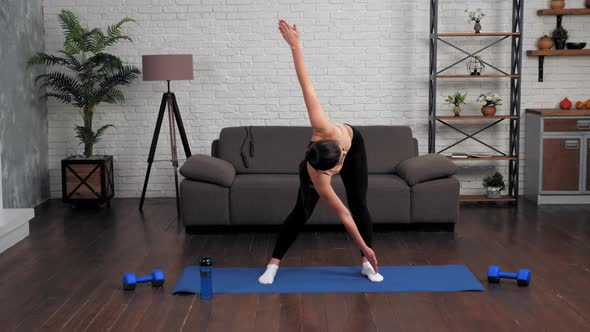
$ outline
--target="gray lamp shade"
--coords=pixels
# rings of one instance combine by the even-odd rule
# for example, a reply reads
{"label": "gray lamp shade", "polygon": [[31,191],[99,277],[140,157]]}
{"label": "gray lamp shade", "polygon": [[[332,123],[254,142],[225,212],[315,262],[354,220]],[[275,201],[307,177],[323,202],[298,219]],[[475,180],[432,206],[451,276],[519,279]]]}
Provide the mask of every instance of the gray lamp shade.
{"label": "gray lamp shade", "polygon": [[145,81],[180,80],[193,80],[193,63],[191,54],[171,54],[169,55],[142,55],[142,64],[143,80]]}

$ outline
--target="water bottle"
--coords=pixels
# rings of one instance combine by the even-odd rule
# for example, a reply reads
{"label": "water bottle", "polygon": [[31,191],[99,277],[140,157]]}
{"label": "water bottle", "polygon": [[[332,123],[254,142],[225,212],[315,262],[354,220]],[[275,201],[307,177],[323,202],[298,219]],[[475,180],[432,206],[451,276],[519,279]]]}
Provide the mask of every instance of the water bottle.
{"label": "water bottle", "polygon": [[202,300],[206,300],[211,299],[213,295],[212,290],[212,261],[210,257],[202,257],[200,261],[200,274],[201,286],[200,297]]}

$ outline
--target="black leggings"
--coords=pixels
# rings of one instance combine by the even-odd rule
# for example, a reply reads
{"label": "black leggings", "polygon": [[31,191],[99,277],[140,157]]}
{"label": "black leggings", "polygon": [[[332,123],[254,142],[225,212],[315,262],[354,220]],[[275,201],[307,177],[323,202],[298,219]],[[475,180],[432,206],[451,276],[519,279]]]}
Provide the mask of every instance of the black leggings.
{"label": "black leggings", "polygon": [[[353,137],[351,146],[345,158],[340,174],[345,187],[348,205],[355,223],[363,239],[368,246],[372,248],[372,224],[369,212],[367,206],[367,194],[368,178],[367,161],[364,141],[362,136],[356,128],[350,126],[353,131]],[[300,183],[296,205],[285,220],[282,226],[273,251],[272,258],[281,259],[295,240],[303,226],[311,216],[316,205],[319,199],[319,195],[313,187],[307,191],[303,191]],[[307,172],[307,167],[300,167],[300,172]],[[307,192],[309,197],[303,198],[301,192]]]}

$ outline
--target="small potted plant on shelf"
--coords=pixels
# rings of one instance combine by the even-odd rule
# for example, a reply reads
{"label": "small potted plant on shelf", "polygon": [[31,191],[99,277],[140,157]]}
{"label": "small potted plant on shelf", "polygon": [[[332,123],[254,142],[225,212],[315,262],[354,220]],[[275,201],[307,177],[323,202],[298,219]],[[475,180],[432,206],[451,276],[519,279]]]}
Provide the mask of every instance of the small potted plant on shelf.
{"label": "small potted plant on shelf", "polygon": [[502,99],[494,93],[488,92],[486,93],[481,94],[477,100],[482,106],[481,111],[484,116],[493,116],[496,112],[496,106],[501,105],[502,103]]}
{"label": "small potted plant on shelf", "polygon": [[555,48],[559,50],[561,50],[565,49],[566,43],[569,38],[569,34],[567,30],[561,26],[559,26],[553,31],[553,35],[552,36],[555,42]]}
{"label": "small potted plant on shelf", "polygon": [[501,198],[501,192],[505,189],[505,185],[503,177],[500,173],[496,171],[493,175],[489,175],[484,178],[482,182],[483,186],[486,190],[486,197],[491,198]]}
{"label": "small potted plant on shelf", "polygon": [[482,9],[478,8],[475,10],[471,10],[468,8],[466,8],[465,11],[468,22],[475,22],[474,27],[475,33],[480,33],[482,26],[481,28],[480,20],[486,15],[480,10]]}
{"label": "small potted plant on shelf", "polygon": [[121,86],[129,85],[139,76],[140,71],[137,67],[125,64],[120,58],[105,51],[107,47],[112,46],[123,40],[131,41],[130,37],[124,34],[121,28],[126,23],[136,21],[127,17],[108,27],[106,35],[98,28],[90,30],[82,26],[77,16],[72,11],[62,10],[58,15],[64,35],[64,49],[55,54],[37,53],[28,61],[29,65],[44,65],[57,70],[36,76],[36,82],[41,81],[41,89],[46,89],[45,97],[53,98],[63,103],[72,105],[81,116],[83,125],[75,125],[76,136],[84,147],[84,156],[71,156],[62,160],[61,167],[63,201],[71,203],[89,200],[108,203],[114,195],[113,166],[113,155],[93,155],[93,147],[102,137],[107,129],[114,126],[109,123],[93,130],[93,118],[97,107],[103,102],[112,104],[124,102],[125,96]]}
{"label": "small potted plant on shelf", "polygon": [[453,95],[449,95],[446,100],[446,103],[454,105],[453,112],[457,118],[459,116],[461,111],[460,106],[461,104],[465,104],[465,99],[467,94],[462,94],[458,91]]}

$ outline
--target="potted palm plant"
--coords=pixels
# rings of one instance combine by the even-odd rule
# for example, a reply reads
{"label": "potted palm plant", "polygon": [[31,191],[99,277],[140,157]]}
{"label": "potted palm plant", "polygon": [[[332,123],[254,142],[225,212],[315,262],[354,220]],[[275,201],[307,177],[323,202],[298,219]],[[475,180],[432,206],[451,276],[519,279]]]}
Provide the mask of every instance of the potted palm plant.
{"label": "potted palm plant", "polygon": [[496,171],[493,175],[489,175],[484,178],[482,182],[483,186],[486,190],[486,196],[489,198],[501,198],[501,192],[505,189],[505,185],[503,177],[500,173]]}
{"label": "potted palm plant", "polygon": [[113,46],[124,40],[131,41],[131,37],[123,34],[122,27],[125,23],[136,21],[127,17],[108,27],[106,34],[97,28],[90,30],[82,26],[77,16],[72,11],[62,10],[58,15],[65,39],[63,49],[55,54],[38,53],[29,60],[29,65],[45,65],[48,69],[46,73],[36,77],[36,82],[42,82],[40,88],[45,90],[44,97],[53,98],[63,103],[73,105],[82,117],[82,125],[75,125],[76,136],[84,147],[84,156],[70,156],[62,161],[62,197],[65,202],[75,202],[81,200],[96,200],[107,203],[114,195],[113,166],[113,157],[109,155],[93,155],[93,147],[113,124],[105,124],[94,131],[93,126],[93,118],[97,107],[102,103],[123,103],[125,99],[124,92],[119,87],[129,85],[138,78],[140,71],[137,67],[125,64],[119,57],[106,52],[106,48]]}

